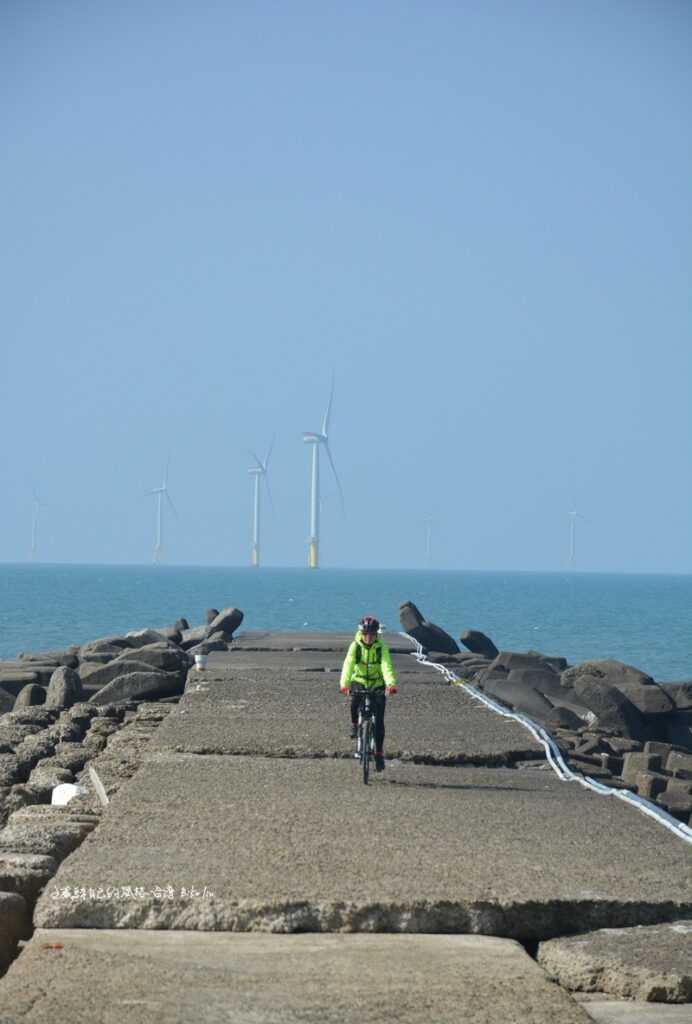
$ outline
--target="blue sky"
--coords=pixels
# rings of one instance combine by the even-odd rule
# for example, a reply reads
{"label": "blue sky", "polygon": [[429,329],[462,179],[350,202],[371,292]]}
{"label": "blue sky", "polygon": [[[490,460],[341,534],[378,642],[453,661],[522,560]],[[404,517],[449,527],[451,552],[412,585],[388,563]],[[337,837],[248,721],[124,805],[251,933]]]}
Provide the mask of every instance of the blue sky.
{"label": "blue sky", "polygon": [[566,564],[571,503],[588,518],[578,526],[577,563],[584,570],[692,572],[690,407],[692,223],[691,7],[683,2],[312,3],[128,2],[6,0],[0,7],[0,95],[2,99],[0,377],[0,561],[22,561],[30,555],[32,489],[42,500],[38,556],[45,561],[147,562],[154,544],[154,503],[144,492],[158,485],[170,454],[170,491],[179,515],[165,520],[164,558],[171,563],[245,564],[250,556],[251,449],[264,450],[276,432],[271,481],[275,509],[264,517],[263,554],[268,565],[304,565],[308,526],[308,457],[301,432],[319,428],[334,373],[332,449],[347,499],[344,514],[325,465],[322,558],[325,566],[424,566],[426,516],[433,517],[432,558],[438,568],[562,569]]}

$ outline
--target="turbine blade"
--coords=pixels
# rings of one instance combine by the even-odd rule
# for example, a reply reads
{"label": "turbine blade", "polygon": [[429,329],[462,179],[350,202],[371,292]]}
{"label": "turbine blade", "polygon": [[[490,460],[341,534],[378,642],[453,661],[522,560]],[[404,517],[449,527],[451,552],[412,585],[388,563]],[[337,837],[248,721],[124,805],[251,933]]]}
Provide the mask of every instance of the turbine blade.
{"label": "turbine blade", "polygon": [[343,492],[329,446],[326,442],[325,444],[325,449],[336,481],[341,501],[342,511],[345,511],[345,505]]}
{"label": "turbine blade", "polygon": [[334,390],[334,376],[332,375],[330,394],[327,409],[323,420],[322,429],[322,434],[326,437],[328,437],[329,422]]}
{"label": "turbine blade", "polygon": [[169,472],[170,458],[170,453],[167,458],[163,486],[164,491],[167,486],[168,476]]}
{"label": "turbine blade", "polygon": [[253,450],[248,449],[248,451],[251,456],[255,461],[259,469],[262,470],[264,469],[263,465],[259,458]]}
{"label": "turbine blade", "polygon": [[178,518],[177,510],[171,499],[167,489],[163,491],[163,492],[176,518]]}
{"label": "turbine blade", "polygon": [[266,472],[271,454],[274,446],[275,438],[275,434],[274,434],[270,443],[264,462],[264,471]]}
{"label": "turbine blade", "polygon": [[271,491],[266,474],[264,476],[264,480],[266,487],[272,513],[273,515],[275,510],[274,508],[274,504]]}

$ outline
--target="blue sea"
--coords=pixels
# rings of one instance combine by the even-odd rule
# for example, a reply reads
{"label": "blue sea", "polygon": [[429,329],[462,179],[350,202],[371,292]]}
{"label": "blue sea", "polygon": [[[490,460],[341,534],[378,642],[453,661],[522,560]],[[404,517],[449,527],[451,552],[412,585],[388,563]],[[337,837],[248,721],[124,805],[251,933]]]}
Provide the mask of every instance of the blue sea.
{"label": "blue sea", "polygon": [[405,600],[413,600],[425,615],[456,637],[467,627],[485,631],[501,649],[532,650],[565,657],[572,663],[591,658],[616,658],[638,667],[662,682],[692,678],[692,576],[623,575],[563,573],[377,570],[209,568],[205,567],[35,565],[0,565],[0,658],[12,658],[17,652],[53,649],[136,628],[166,626],[182,615],[195,625],[203,622],[206,607],[237,606],[245,611],[244,629],[352,631],[363,612],[375,614],[389,629],[398,630],[398,606]]}

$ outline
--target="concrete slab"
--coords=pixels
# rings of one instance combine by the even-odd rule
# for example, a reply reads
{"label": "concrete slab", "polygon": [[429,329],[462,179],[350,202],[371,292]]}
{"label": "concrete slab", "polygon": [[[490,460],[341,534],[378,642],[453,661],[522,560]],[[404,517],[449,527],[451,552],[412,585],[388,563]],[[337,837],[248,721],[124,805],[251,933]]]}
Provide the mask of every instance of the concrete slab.
{"label": "concrete slab", "polygon": [[353,637],[354,632],[337,633],[333,632],[315,632],[295,631],[287,632],[242,630],[235,634],[233,640],[233,646],[251,650],[272,650],[276,651],[307,650],[343,650]]}
{"label": "concrete slab", "polygon": [[[157,731],[150,749],[202,753],[257,754],[288,757],[348,757],[353,753],[354,743],[350,738],[350,713],[348,699],[339,694],[337,677],[285,671],[279,674],[265,669],[240,671],[216,661],[203,673],[190,672],[184,698]],[[543,757],[543,749],[521,725],[497,716],[454,687],[406,682],[387,703],[385,748],[388,756],[445,764],[463,763],[510,765],[518,761]]]}
{"label": "concrete slab", "polygon": [[601,992],[645,1002],[692,1003],[692,920],[656,926],[628,928],[609,928],[572,937],[555,939],[541,944],[538,951],[538,960],[550,976],[567,989],[591,992]]}
{"label": "concrete slab", "polygon": [[335,674],[340,673],[343,657],[342,652],[332,651],[247,651],[233,647],[228,652],[212,652],[208,659],[214,667],[224,665],[233,670],[247,671],[256,669],[282,671],[322,672],[327,671]]}
{"label": "concrete slab", "polygon": [[[210,652],[209,661],[213,666],[227,665],[231,668],[246,671],[254,669],[274,669],[278,671],[330,672],[340,674],[347,648],[334,651],[262,651],[246,650],[232,646],[229,651]],[[391,656],[396,675],[416,674],[434,683],[446,685],[442,675],[429,667],[421,666],[411,654],[399,654],[395,653]]]}
{"label": "concrete slab", "polygon": [[434,768],[400,763],[363,787],[356,761],[157,755],[117,792],[99,827],[63,865],[38,902],[34,923],[43,927],[124,927],[201,930],[455,932],[539,939],[602,927],[650,923],[692,915],[692,849],[629,807],[542,773],[506,769]]}
{"label": "concrete slab", "polygon": [[589,1019],[597,1024],[692,1024],[692,1012],[689,1005],[657,1004],[629,1001],[613,1001],[599,1000],[580,1003],[582,1008],[588,1015]]}
{"label": "concrete slab", "polygon": [[404,1024],[555,1024],[588,1024],[588,1015],[545,976],[518,944],[505,940],[464,936],[295,935],[291,936],[60,930],[38,931],[0,986],[3,1018],[18,1024],[48,1024],[69,1020],[71,1024],[189,1024],[289,1024],[307,1022],[326,1024],[379,1024],[387,1019]]}
{"label": "concrete slab", "polygon": [[[246,650],[267,651],[326,651],[345,652],[355,633],[355,628],[349,632],[282,632],[244,631],[237,633],[233,639],[233,647]],[[384,631],[382,637],[392,652],[407,654],[415,649],[412,643],[395,632]]]}

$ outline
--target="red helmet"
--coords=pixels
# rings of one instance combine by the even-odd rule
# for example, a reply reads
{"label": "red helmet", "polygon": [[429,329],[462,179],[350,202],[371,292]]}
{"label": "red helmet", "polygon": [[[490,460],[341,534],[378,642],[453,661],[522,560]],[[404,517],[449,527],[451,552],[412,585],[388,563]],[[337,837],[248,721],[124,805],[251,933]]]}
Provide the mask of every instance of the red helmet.
{"label": "red helmet", "polygon": [[380,625],[379,621],[374,616],[368,615],[364,615],[359,624],[361,632],[365,634],[375,634],[379,631]]}

